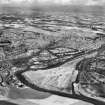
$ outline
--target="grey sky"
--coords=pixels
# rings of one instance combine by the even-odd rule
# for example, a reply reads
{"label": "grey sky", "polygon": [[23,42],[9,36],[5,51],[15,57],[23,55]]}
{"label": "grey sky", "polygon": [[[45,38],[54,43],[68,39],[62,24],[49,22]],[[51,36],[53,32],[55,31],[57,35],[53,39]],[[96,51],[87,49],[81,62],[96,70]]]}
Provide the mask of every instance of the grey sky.
{"label": "grey sky", "polygon": [[80,5],[78,4],[87,5],[101,5],[105,3],[105,0],[0,0],[0,3],[3,4],[34,4],[32,3],[37,4],[52,4],[65,5],[69,4],[72,5],[72,4],[75,5]]}

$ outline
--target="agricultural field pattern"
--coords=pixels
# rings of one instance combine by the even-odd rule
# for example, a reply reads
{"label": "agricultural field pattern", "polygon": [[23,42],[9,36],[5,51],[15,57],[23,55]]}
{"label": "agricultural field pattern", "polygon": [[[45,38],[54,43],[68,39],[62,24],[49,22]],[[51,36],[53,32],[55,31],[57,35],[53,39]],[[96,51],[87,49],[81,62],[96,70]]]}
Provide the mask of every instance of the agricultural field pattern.
{"label": "agricultural field pattern", "polygon": [[[36,104],[31,101],[33,99],[46,99],[52,95],[60,97],[65,100],[73,99],[80,100],[87,103],[82,105],[100,105],[98,104],[104,105],[105,103],[105,43],[105,15],[104,10],[98,10],[94,11],[90,10],[91,11],[83,10],[85,11],[80,10],[62,11],[49,11],[38,9],[25,10],[21,10],[21,8],[15,8],[11,10],[11,7],[6,10],[0,10],[0,96],[2,100],[0,105],[4,105],[2,104],[4,99],[11,100],[18,100],[17,102],[13,102],[17,104],[19,100],[21,105],[36,105],[45,105],[43,101]],[[27,101],[22,103],[22,99]],[[48,104],[51,105],[59,105],[57,104]],[[20,95],[16,95],[18,92]],[[71,105],[71,104],[64,104],[66,105]],[[78,104],[72,104],[73,105],[77,105]],[[65,105],[63,104],[58,104],[61,105]],[[9,104],[4,104],[9,105]]]}

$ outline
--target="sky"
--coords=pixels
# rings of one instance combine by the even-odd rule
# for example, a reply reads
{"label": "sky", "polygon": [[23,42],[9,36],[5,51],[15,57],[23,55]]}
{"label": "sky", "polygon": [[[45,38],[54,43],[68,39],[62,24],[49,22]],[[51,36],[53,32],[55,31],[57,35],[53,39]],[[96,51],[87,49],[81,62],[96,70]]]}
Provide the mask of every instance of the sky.
{"label": "sky", "polygon": [[47,5],[45,4],[50,5],[56,5],[54,4],[59,5],[101,5],[105,4],[105,0],[0,0],[0,4],[17,4],[22,5],[22,4],[26,5],[24,4],[28,5],[33,4],[37,5],[38,4],[43,5]]}

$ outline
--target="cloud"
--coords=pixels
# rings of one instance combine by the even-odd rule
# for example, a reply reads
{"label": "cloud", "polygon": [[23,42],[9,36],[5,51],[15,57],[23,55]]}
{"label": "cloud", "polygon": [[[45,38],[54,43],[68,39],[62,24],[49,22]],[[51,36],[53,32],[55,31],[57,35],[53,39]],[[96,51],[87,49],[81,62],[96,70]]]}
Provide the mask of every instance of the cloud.
{"label": "cloud", "polygon": [[44,3],[57,4],[68,4],[69,2],[69,4],[73,1],[71,0],[38,0],[39,3]]}
{"label": "cloud", "polygon": [[69,5],[67,4],[74,5],[100,5],[104,3],[105,3],[105,0],[0,0],[0,3],[3,4],[13,4],[11,3],[18,4],[25,4],[23,3],[28,4],[50,4],[53,5],[51,4],[55,5],[53,4],[64,5]]}
{"label": "cloud", "polygon": [[[79,4],[84,5],[100,5],[104,3],[105,3],[105,0],[37,0],[37,2],[41,4],[60,4],[65,5],[69,4],[74,5],[81,5]],[[36,0],[32,0],[35,2]]]}

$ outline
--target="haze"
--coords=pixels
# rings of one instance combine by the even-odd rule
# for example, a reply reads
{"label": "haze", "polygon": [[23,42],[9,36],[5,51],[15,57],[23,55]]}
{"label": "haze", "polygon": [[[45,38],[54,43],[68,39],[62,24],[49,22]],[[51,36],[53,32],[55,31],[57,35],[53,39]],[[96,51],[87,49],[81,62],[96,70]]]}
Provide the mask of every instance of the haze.
{"label": "haze", "polygon": [[11,5],[9,4],[14,5],[12,4],[19,5],[17,4],[22,5],[101,5],[105,4],[105,0],[0,0],[0,4],[2,5],[5,4],[9,5],[7,4]]}

